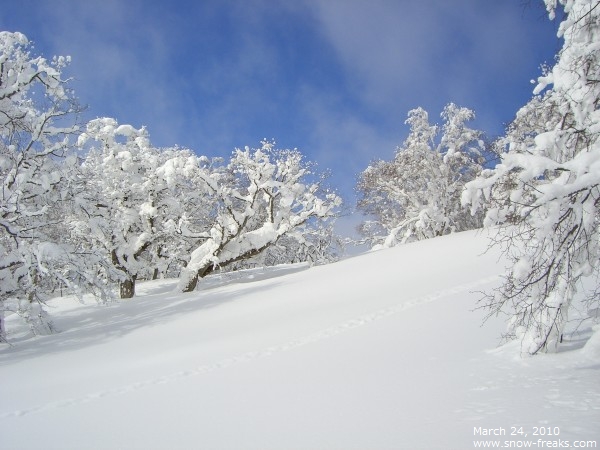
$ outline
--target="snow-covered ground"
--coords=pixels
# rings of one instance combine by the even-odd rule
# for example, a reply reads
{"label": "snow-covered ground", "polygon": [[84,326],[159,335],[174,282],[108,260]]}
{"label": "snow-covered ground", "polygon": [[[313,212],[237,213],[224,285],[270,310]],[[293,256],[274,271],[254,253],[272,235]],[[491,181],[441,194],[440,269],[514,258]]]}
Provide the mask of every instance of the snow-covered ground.
{"label": "snow-covered ground", "polygon": [[518,346],[496,347],[505,324],[498,318],[481,325],[483,312],[474,310],[480,291],[497,286],[503,266],[495,252],[484,253],[488,239],[480,232],[467,232],[366,254],[321,267],[287,266],[211,276],[192,294],[175,293],[176,280],[141,283],[134,299],[104,306],[62,298],[50,304],[58,334],[28,339],[18,329],[15,316],[7,319],[12,346],[0,346],[0,449],[466,449],[495,444],[539,448],[541,440],[572,444],[576,441],[600,441],[600,331],[592,335],[592,321],[576,322],[577,330],[568,334],[564,352],[532,358],[520,357]]}

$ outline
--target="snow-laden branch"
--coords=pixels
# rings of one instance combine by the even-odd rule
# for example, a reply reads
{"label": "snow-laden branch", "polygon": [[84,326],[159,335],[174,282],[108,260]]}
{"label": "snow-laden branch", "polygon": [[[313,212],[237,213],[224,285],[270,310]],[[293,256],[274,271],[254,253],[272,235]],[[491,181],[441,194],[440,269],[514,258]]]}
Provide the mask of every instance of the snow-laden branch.
{"label": "snow-laden branch", "polygon": [[[499,227],[495,242],[503,248],[511,263],[503,286],[483,299],[483,305],[493,313],[505,311],[512,315],[508,336],[521,339],[523,351],[532,354],[542,351],[554,351],[558,346],[580,278],[599,272],[600,252],[599,244],[600,168],[600,85],[596,82],[600,67],[600,48],[597,43],[600,32],[600,2],[595,0],[545,0],[552,19],[559,2],[563,6],[566,15],[559,28],[559,35],[565,40],[554,67],[545,70],[534,91],[535,98],[521,109],[502,142],[508,151],[495,169],[484,172],[481,177],[468,184],[462,198],[464,204],[470,204],[473,212],[485,205],[487,209],[485,225]],[[598,297],[593,294],[584,301],[597,304]]]}
{"label": "snow-laden branch", "polygon": [[274,150],[272,143],[265,143],[258,149],[247,148],[235,151],[228,166],[220,168],[222,176],[212,178],[222,182],[210,185],[216,203],[223,205],[217,211],[209,238],[191,253],[189,263],[182,273],[179,286],[182,291],[189,291],[195,288],[197,281],[216,266],[223,266],[258,254],[277,242],[280,238],[300,228],[313,218],[324,218],[332,216],[341,202],[339,197],[332,193],[321,193],[318,184],[307,184],[303,180],[311,175],[299,152],[290,150]]}

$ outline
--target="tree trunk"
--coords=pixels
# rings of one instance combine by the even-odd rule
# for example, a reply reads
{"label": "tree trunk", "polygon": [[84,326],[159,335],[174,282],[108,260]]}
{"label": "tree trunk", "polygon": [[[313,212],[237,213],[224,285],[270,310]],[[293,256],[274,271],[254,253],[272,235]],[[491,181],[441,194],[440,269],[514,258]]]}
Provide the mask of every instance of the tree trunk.
{"label": "tree trunk", "polygon": [[2,304],[0,302],[0,342],[6,342],[6,335],[4,321],[4,308]]}
{"label": "tree trunk", "polygon": [[[257,249],[252,249],[242,254],[228,260],[220,263],[221,268],[225,267],[230,264],[243,260],[250,258],[259,254],[273,244],[276,243],[279,237],[273,241],[268,243],[262,247]],[[215,270],[215,265],[212,263],[202,268],[190,279],[186,285],[182,290],[182,292],[192,292],[196,287],[199,279],[211,273]]]}
{"label": "tree trunk", "polygon": [[197,271],[195,275],[191,278],[186,285],[182,290],[182,292],[190,292],[194,291],[200,278],[202,278],[207,275],[214,271],[214,266],[212,263],[204,267]]}
{"label": "tree trunk", "polygon": [[121,263],[119,259],[115,250],[111,250],[111,257],[113,265],[119,270],[123,272],[127,277],[127,279],[119,283],[119,290],[120,298],[125,299],[132,298],[135,294],[135,287],[136,275],[130,275],[125,267]]}
{"label": "tree trunk", "polygon": [[194,291],[198,283],[199,275],[197,271],[196,274],[192,277],[190,279],[187,284],[183,287],[182,292],[186,293]]}
{"label": "tree trunk", "polygon": [[130,278],[124,281],[120,282],[119,288],[120,292],[120,298],[124,299],[128,299],[134,297],[135,293],[135,288],[136,276],[131,276]]}

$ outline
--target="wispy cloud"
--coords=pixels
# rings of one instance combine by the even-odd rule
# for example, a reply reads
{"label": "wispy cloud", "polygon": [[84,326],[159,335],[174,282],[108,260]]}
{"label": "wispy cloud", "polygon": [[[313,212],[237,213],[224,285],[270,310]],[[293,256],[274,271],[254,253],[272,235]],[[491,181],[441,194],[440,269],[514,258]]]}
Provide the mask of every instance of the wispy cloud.
{"label": "wispy cloud", "polygon": [[23,0],[7,4],[6,13],[0,16],[0,27],[25,32],[44,55],[68,54],[74,57],[70,73],[77,79],[74,87],[83,104],[89,104],[88,118],[108,115],[135,126],[147,125],[154,144],[163,146],[179,144],[209,155],[226,155],[236,146],[257,145],[261,138],[275,138],[281,146],[300,148],[309,158],[334,174],[331,182],[351,201],[356,175],[374,158],[389,158],[407,133],[404,121],[409,110],[423,105],[434,119],[448,101],[475,109],[479,126],[497,133],[528,98],[532,87],[527,82],[538,74],[538,65],[557,51],[553,28],[539,9],[523,13],[518,0],[498,2],[475,0],[302,0],[196,1],[148,2],[141,0],[55,0],[51,2]]}
{"label": "wispy cloud", "polygon": [[170,20],[164,14],[159,17],[146,14],[144,2],[111,0],[76,2],[65,0],[53,2],[41,2],[35,12],[37,16],[44,19],[35,30],[32,37],[43,41],[45,46],[54,54],[69,54],[73,61],[69,72],[75,77],[74,86],[77,94],[83,104],[89,105],[88,116],[112,116],[123,122],[131,122],[134,126],[153,125],[152,134],[171,136],[174,140],[181,129],[179,118],[183,115],[180,107],[185,95],[180,87],[181,79],[173,74],[172,53],[171,47],[177,36],[165,36],[162,25]]}
{"label": "wispy cloud", "polygon": [[[307,0],[306,4],[310,6],[321,24],[324,33],[337,52],[352,77],[354,86],[363,101],[372,108],[386,111],[398,117],[403,117],[408,109],[422,106],[438,112],[445,103],[452,101],[478,109],[489,125],[496,118],[498,124],[510,119],[507,100],[514,101],[515,95],[505,95],[506,91],[518,89],[521,95],[529,89],[528,80],[538,72],[539,61],[535,52],[539,48],[538,31],[543,28],[546,32],[553,26],[546,20],[532,23],[531,17],[525,18],[518,2],[495,3],[460,0],[449,2],[411,1]],[[503,93],[503,97],[495,95],[499,91]],[[524,11],[531,16],[534,11]],[[481,101],[487,98],[495,102]]]}

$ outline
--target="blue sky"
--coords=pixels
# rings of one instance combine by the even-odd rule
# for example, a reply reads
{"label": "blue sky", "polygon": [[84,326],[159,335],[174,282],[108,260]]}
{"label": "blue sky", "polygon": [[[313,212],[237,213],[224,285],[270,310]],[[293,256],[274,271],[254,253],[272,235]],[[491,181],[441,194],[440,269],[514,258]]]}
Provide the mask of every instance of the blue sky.
{"label": "blue sky", "polygon": [[80,103],[87,105],[86,119],[110,115],[120,122],[148,128],[152,142],[158,146],[180,145],[209,156],[227,156],[235,147],[256,146],[262,138],[274,138],[280,147],[298,148],[322,170],[331,169],[331,182],[352,206],[355,177],[375,158],[389,159],[408,133],[404,121],[409,110],[420,106],[429,111],[431,118],[437,118],[448,101],[473,109],[478,117],[473,125],[493,135],[501,133],[504,125],[529,98],[542,63],[551,61],[561,46],[556,36],[557,23],[549,22],[540,0],[394,0],[248,0],[244,1],[40,0],[1,1],[0,29],[23,32],[35,45],[36,52],[45,56],[70,55],[73,61],[68,71]]}

